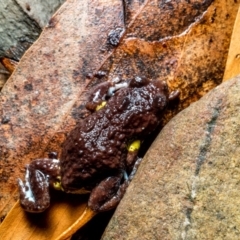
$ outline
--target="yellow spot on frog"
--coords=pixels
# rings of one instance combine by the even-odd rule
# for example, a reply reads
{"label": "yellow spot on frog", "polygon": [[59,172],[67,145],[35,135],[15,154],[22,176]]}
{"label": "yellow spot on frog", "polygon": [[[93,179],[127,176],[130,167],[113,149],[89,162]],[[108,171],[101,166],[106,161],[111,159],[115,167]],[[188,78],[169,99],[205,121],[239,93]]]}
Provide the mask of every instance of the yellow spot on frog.
{"label": "yellow spot on frog", "polygon": [[100,103],[96,108],[96,111],[101,110],[99,109],[103,108],[106,104],[108,102],[104,101],[102,103],[101,101],[101,105]]}
{"label": "yellow spot on frog", "polygon": [[61,182],[61,177],[57,177],[57,181],[53,183],[53,186],[55,190],[65,191],[64,190],[62,187]]}
{"label": "yellow spot on frog", "polygon": [[136,140],[132,142],[128,147],[128,151],[131,152],[138,150],[139,150],[141,144],[140,140]]}

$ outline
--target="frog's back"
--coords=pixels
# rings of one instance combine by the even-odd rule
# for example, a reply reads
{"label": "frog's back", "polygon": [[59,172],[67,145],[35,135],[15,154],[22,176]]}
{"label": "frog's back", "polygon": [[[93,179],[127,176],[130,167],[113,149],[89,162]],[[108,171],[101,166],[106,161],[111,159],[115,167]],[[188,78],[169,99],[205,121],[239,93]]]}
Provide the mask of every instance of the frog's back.
{"label": "frog's back", "polygon": [[[100,181],[107,177],[116,175],[125,168],[125,161],[127,153],[127,145],[129,141],[135,138],[140,139],[154,130],[158,123],[158,118],[154,104],[155,95],[158,94],[153,86],[138,88],[127,88],[119,90],[108,102],[104,108],[90,115],[79,124],[70,134],[64,144],[61,158],[62,180],[64,188],[77,188],[86,187],[92,188]],[[165,96],[160,94],[163,102],[166,101]]]}

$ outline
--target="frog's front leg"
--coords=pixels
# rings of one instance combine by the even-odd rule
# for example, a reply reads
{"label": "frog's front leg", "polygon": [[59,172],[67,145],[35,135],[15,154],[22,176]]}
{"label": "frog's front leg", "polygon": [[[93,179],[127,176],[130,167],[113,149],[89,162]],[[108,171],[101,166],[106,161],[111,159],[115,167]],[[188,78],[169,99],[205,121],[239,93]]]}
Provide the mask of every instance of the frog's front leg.
{"label": "frog's front leg", "polygon": [[44,159],[37,159],[33,161],[28,165],[26,167],[25,182],[18,178],[18,183],[20,195],[20,203],[24,210],[30,212],[41,212],[45,210],[49,207],[50,202],[49,187],[56,185],[59,181],[60,172],[59,161],[58,159],[50,159],[46,158]]}

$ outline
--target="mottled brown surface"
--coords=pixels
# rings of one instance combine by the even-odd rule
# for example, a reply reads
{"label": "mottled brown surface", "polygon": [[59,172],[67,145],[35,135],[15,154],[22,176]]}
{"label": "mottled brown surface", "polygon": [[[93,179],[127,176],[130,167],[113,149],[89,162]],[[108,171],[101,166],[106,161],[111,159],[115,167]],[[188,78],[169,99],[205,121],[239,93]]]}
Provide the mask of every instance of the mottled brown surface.
{"label": "mottled brown surface", "polygon": [[[85,115],[82,111],[86,87],[89,83],[94,84],[98,81],[109,80],[115,77],[126,79],[138,75],[153,79],[166,80],[172,90],[181,89],[180,103],[175,110],[170,112],[166,119],[203,95],[221,81],[232,28],[239,3],[224,0],[208,1],[204,3],[197,1],[185,5],[170,3],[166,1],[161,3],[154,1],[131,1],[130,5],[124,6],[127,12],[125,26],[123,19],[124,15],[122,1],[84,1],[79,5],[79,1],[71,0],[66,2],[50,22],[38,40],[27,52],[15,72],[4,87],[1,96],[0,114],[2,118],[0,128],[0,187],[1,191],[0,208],[1,217],[6,214],[17,198],[16,189],[16,178],[23,172],[25,164],[35,158],[46,156],[47,151],[59,151],[61,144],[65,138],[65,133],[70,131],[78,120]],[[109,34],[113,30],[117,30],[116,43],[119,37],[119,46],[111,46]],[[93,80],[89,79],[90,74],[99,70],[103,70],[107,73],[99,80],[100,76]],[[119,27],[127,29],[124,35],[119,36]],[[183,7],[187,14],[183,14]],[[174,26],[179,23],[179,27]]]}
{"label": "mottled brown surface", "polygon": [[239,138],[240,126],[240,76],[221,85],[173,118],[164,128],[146,155],[137,173],[113,217],[102,239],[130,239],[204,239],[239,239],[240,223],[239,219],[240,211],[239,207],[240,201],[239,181],[240,177],[240,162],[239,158],[240,146]]}

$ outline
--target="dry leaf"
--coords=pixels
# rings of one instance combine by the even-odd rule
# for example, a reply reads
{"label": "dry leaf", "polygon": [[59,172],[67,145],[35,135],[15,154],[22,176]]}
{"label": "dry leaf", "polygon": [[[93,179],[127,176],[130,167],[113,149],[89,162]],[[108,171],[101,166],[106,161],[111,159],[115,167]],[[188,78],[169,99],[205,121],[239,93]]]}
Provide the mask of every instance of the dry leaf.
{"label": "dry leaf", "polygon": [[[76,222],[79,217],[79,213],[84,212],[86,208],[86,198],[82,198],[81,196],[72,196],[64,194],[56,194],[54,199],[54,203],[51,207],[51,209],[49,209],[43,213],[39,214],[32,214],[24,212],[18,201],[14,206],[4,221],[1,225],[0,230],[0,239],[12,240],[23,240],[38,239],[52,239],[65,240],[67,236],[71,236],[78,228],[73,231],[69,233],[65,233],[63,238],[61,236],[64,230],[68,229],[72,230],[72,224]],[[83,223],[85,223],[89,220],[89,216],[91,218],[96,214],[93,212],[89,212],[89,214]]]}
{"label": "dry leaf", "polygon": [[0,58],[0,61],[2,64],[9,72],[11,74],[17,66],[18,64],[18,62],[14,60],[7,58]]}
{"label": "dry leaf", "polygon": [[234,77],[240,74],[240,45],[239,41],[240,33],[240,7],[238,11],[238,12],[234,26],[233,33],[231,39],[228,56],[227,60],[226,67],[224,74],[223,81],[225,81]]}
{"label": "dry leaf", "polygon": [[188,106],[191,102],[195,101],[201,97],[212,88],[221,83],[226,60],[226,54],[228,50],[231,33],[239,4],[237,3],[233,4],[222,0],[216,1],[195,1],[191,3],[183,2],[171,2],[161,3],[154,1],[147,1],[139,10],[136,17],[129,25],[122,43],[104,65],[102,69],[110,70],[108,76],[110,79],[120,75],[126,78],[135,75],[143,75],[148,77],[167,81],[172,90],[180,89],[181,93],[181,98],[178,110],[170,113],[167,117],[167,121],[180,110]]}
{"label": "dry leaf", "polygon": [[[0,111],[2,118],[0,128],[0,182],[1,192],[0,207],[1,217],[6,214],[17,198],[16,185],[16,178],[22,175],[24,171],[24,165],[35,158],[45,156],[48,151],[60,151],[60,145],[65,140],[65,135],[76,123],[83,114],[81,110],[84,106],[85,92],[91,84],[99,83],[99,78],[88,79],[88,76],[101,70],[106,72],[101,81],[119,77],[125,79],[131,78],[137,75],[167,81],[171,89],[180,89],[181,97],[177,107],[166,114],[166,121],[177,112],[199,98],[216,85],[221,82],[232,28],[238,7],[237,3],[230,3],[226,0],[183,2],[169,2],[145,1],[141,3],[137,1],[126,1],[126,6],[122,5],[123,1],[118,0],[110,1],[83,1],[71,0],[66,2],[53,18],[38,40],[26,53],[13,74],[2,90]],[[61,211],[66,211],[59,207],[59,216]],[[120,35],[125,27],[125,33]]]}

